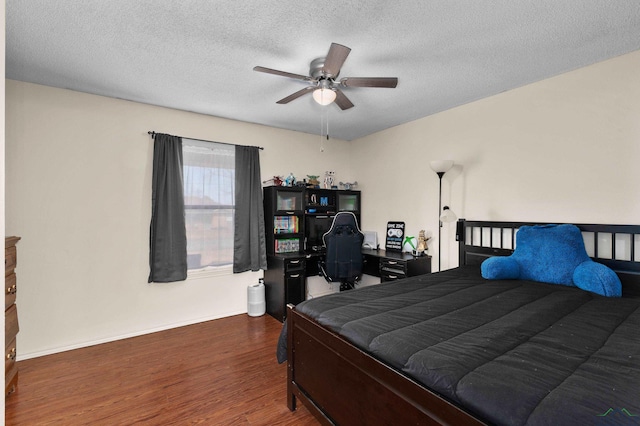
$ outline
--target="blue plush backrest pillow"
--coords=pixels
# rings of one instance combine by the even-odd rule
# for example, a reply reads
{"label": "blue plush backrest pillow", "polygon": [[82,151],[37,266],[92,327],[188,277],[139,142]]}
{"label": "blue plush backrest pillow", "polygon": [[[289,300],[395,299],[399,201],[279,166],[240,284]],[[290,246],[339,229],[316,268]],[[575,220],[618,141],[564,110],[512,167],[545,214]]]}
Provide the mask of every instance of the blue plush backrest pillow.
{"label": "blue plush backrest pillow", "polygon": [[504,257],[492,257],[484,261],[481,266],[482,276],[487,279],[518,279],[573,286],[605,296],[612,297],[620,297],[622,285],[618,277],[613,270],[604,265],[594,262],[587,254],[581,232],[575,225],[564,224],[562,225],[549,225],[521,226],[516,236],[516,248],[512,255]]}

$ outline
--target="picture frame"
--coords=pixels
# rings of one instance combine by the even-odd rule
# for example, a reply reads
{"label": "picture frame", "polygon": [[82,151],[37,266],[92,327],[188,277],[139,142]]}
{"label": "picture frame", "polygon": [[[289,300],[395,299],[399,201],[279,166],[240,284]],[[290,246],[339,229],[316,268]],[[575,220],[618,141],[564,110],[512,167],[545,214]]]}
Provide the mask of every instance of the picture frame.
{"label": "picture frame", "polygon": [[403,242],[404,242],[405,224],[404,222],[396,221],[391,221],[387,223],[387,227],[385,243],[385,250],[390,251],[395,251],[402,252]]}

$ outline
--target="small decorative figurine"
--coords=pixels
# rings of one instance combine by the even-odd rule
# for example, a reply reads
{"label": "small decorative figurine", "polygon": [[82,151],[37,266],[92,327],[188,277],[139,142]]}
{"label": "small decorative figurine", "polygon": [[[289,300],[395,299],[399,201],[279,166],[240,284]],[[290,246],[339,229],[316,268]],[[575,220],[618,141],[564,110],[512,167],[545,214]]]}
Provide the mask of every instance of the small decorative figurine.
{"label": "small decorative figurine", "polygon": [[324,187],[325,189],[329,189],[333,188],[333,187],[335,172],[331,171],[326,171],[325,174],[324,183]]}
{"label": "small decorative figurine", "polygon": [[426,254],[427,250],[427,241],[430,239],[425,236],[425,230],[420,230],[419,233],[417,246],[413,253],[415,257],[416,256],[421,256]]}
{"label": "small decorative figurine", "polygon": [[308,183],[313,187],[318,188],[320,184],[318,180],[319,175],[307,175],[308,179],[309,177]]}
{"label": "small decorative figurine", "polygon": [[356,180],[355,182],[351,183],[347,182],[343,183],[344,182],[339,182],[339,184],[341,187],[343,186],[345,190],[350,190],[354,188],[358,184]]}
{"label": "small decorative figurine", "polygon": [[282,178],[279,176],[273,176],[272,178],[264,181],[262,183],[266,185],[270,183],[274,186],[282,186],[283,182]]}
{"label": "small decorative figurine", "polygon": [[285,180],[285,184],[290,187],[295,185],[296,181],[295,176],[292,174],[294,173],[290,173],[288,177]]}

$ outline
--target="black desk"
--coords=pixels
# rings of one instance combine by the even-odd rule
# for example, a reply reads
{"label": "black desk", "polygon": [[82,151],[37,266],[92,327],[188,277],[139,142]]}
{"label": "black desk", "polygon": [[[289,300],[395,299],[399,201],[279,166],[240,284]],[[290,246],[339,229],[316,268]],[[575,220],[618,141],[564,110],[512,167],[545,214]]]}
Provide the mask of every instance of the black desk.
{"label": "black desk", "polygon": [[[306,277],[319,275],[318,261],[322,259],[322,253],[313,252],[305,254],[299,253],[294,253],[267,255],[267,264],[268,268],[264,273],[266,307],[267,313],[282,322],[286,316],[286,304],[298,304],[306,299]],[[410,254],[383,250],[363,249],[364,262],[363,273],[369,275],[380,277],[382,282],[429,273],[431,272],[431,256],[414,257]]]}
{"label": "black desk", "polygon": [[430,273],[431,273],[431,256],[425,256],[415,257],[409,253],[382,250],[364,249],[362,251],[365,261],[364,273],[380,277],[382,282]]}

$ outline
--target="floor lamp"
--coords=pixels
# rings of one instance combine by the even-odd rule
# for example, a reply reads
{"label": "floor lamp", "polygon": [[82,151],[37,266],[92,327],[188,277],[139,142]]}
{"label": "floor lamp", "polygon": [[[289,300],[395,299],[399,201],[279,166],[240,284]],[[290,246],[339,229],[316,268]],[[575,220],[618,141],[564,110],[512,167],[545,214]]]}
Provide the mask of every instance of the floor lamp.
{"label": "floor lamp", "polygon": [[439,199],[438,216],[439,220],[438,235],[438,271],[441,272],[441,234],[442,222],[441,218],[442,212],[442,178],[447,171],[450,170],[454,163],[453,160],[435,160],[430,162],[431,168],[435,171],[438,176],[439,180]]}

